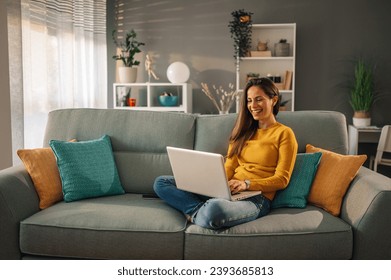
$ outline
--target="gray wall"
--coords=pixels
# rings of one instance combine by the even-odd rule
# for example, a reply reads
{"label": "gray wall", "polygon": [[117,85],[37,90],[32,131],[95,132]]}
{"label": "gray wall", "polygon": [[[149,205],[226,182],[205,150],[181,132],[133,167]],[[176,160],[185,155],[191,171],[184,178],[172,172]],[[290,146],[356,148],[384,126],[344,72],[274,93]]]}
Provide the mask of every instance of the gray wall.
{"label": "gray wall", "polygon": [[[199,89],[201,81],[224,85],[235,81],[235,72],[233,54],[233,46],[228,27],[232,11],[242,9],[253,12],[253,23],[297,23],[296,97],[296,110],[310,110],[315,109],[340,111],[345,114],[350,122],[353,113],[348,103],[348,85],[352,78],[354,66],[352,60],[360,55],[377,64],[376,77],[377,88],[383,95],[381,100],[374,105],[372,113],[372,123],[378,125],[391,124],[391,112],[388,108],[391,103],[391,58],[389,29],[391,25],[391,2],[387,0],[263,0],[231,0],[219,1],[201,0],[195,1],[173,0],[161,1],[143,0],[127,0],[133,9],[126,11],[130,19],[127,29],[133,28],[138,32],[140,39],[147,44],[143,50],[155,55],[156,71],[163,81],[167,81],[165,71],[171,62],[181,60],[188,64],[191,70],[191,80],[194,90],[193,102],[194,112],[205,113],[217,113],[211,103]],[[108,90],[111,95],[115,74],[115,63],[110,57],[115,51],[110,34],[114,27],[114,1],[108,1],[108,35],[109,73]],[[138,81],[145,82],[147,77],[142,66]]]}
{"label": "gray wall", "polygon": [[0,41],[0,170],[12,165],[12,145],[11,122],[10,95],[9,72],[8,50],[7,29],[7,14],[6,1],[0,1],[0,37],[2,38]]}

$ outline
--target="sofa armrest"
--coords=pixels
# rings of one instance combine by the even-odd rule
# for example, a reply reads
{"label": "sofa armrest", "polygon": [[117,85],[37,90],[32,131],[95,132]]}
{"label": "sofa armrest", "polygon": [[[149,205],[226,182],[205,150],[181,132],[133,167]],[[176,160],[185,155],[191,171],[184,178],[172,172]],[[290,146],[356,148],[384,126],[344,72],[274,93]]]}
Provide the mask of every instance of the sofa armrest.
{"label": "sofa armrest", "polygon": [[341,211],[341,218],[347,222],[353,227],[354,240],[353,259],[391,259],[391,183],[391,179],[373,171],[365,167],[361,167],[356,177],[353,181],[344,199]]}
{"label": "sofa armrest", "polygon": [[0,171],[0,249],[0,259],[21,259],[21,253],[19,247],[19,223],[24,219],[39,211],[39,199],[32,182],[28,174],[23,165],[18,165]]}

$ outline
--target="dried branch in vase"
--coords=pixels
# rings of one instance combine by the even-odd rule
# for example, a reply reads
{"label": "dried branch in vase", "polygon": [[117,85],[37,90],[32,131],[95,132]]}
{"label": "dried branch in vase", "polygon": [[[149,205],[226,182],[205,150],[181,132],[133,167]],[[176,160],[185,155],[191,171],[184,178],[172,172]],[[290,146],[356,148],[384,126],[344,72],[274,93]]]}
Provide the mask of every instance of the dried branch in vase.
{"label": "dried branch in vase", "polygon": [[214,91],[213,94],[210,90],[207,84],[205,83],[201,83],[202,90],[215,106],[219,112],[228,112],[230,109],[235,100],[238,95],[238,91],[234,90],[234,86],[231,82],[229,85],[229,89],[225,90],[222,86],[217,87],[214,85],[212,86]]}

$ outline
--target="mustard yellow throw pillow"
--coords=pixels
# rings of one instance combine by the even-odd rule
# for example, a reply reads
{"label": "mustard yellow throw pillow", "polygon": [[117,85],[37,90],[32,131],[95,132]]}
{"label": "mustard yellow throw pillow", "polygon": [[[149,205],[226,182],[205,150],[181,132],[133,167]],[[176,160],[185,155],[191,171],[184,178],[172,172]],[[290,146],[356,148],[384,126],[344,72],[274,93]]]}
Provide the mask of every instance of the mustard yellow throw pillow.
{"label": "mustard yellow throw pillow", "polygon": [[39,148],[35,149],[21,149],[16,152],[22,161],[32,180],[40,200],[39,205],[40,209],[44,209],[63,199],[61,181],[55,157],[51,148]]}
{"label": "mustard yellow throw pillow", "polygon": [[322,157],[309,194],[308,202],[325,210],[335,216],[339,216],[343,198],[351,182],[354,178],[360,168],[367,158],[367,155],[343,155],[319,148],[313,146],[307,143],[306,148],[306,152],[309,153],[322,152]]}

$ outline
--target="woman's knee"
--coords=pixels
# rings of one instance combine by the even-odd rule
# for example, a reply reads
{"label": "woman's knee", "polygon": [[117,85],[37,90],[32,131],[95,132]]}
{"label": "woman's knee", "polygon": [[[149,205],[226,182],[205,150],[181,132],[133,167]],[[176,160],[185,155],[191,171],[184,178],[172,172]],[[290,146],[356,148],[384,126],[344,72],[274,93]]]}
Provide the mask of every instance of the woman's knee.
{"label": "woman's knee", "polygon": [[159,195],[159,193],[160,193],[166,189],[174,184],[175,186],[175,182],[172,176],[162,175],[164,176],[158,176],[155,180],[153,186],[155,193]]}
{"label": "woman's knee", "polygon": [[221,199],[210,199],[201,207],[195,217],[194,222],[198,225],[207,228],[216,230],[237,225],[254,220],[258,217],[260,211],[254,203],[249,201],[233,202]]}
{"label": "woman's knee", "polygon": [[199,226],[211,229],[218,229],[222,227],[224,225],[225,221],[225,214],[219,202],[219,200],[215,199],[211,199],[206,202],[203,205],[198,211],[196,215],[194,220],[195,224],[199,225]]}

